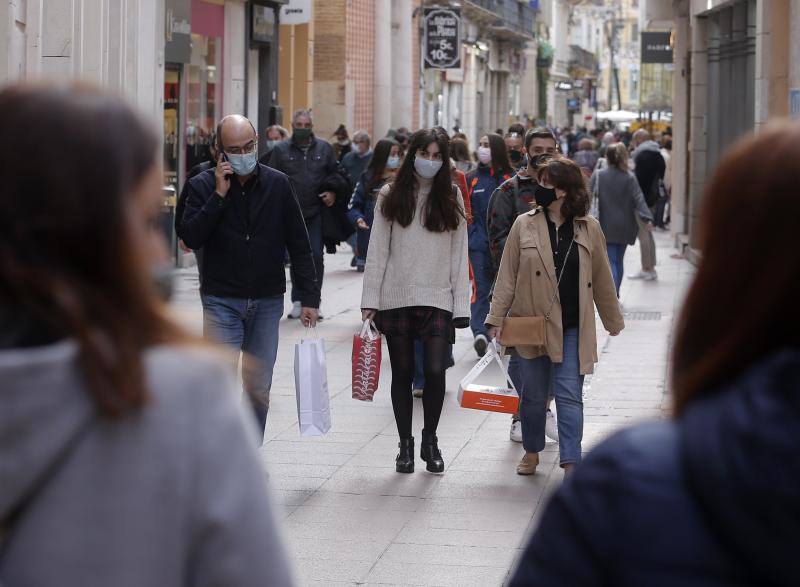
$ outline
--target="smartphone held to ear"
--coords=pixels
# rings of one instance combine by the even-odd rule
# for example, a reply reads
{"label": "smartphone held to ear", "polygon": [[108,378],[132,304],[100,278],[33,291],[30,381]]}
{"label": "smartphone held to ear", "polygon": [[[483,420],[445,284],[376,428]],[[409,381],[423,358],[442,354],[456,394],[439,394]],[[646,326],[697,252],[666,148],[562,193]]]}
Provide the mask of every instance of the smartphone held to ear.
{"label": "smartphone held to ear", "polygon": [[[230,181],[231,177],[235,174],[231,173],[227,173],[223,176],[226,181]],[[222,155],[222,160],[226,162],[229,162],[229,160],[226,153],[223,151],[221,157]]]}

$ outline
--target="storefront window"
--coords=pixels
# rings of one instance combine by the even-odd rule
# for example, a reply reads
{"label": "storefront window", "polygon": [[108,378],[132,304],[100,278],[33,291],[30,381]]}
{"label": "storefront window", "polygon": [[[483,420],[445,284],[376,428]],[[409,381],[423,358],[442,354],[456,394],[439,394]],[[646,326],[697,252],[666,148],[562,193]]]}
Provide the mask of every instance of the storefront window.
{"label": "storefront window", "polygon": [[187,88],[186,119],[186,171],[210,158],[209,147],[211,136],[220,117],[220,111],[222,86],[219,80],[221,70],[222,40],[218,37],[209,37],[192,33],[192,51],[191,62],[186,66]]}

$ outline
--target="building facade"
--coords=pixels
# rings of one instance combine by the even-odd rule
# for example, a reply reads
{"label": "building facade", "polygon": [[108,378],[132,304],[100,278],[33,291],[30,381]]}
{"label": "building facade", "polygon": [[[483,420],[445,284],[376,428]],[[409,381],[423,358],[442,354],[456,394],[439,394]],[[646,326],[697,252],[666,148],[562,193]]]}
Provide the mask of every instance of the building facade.
{"label": "building facade", "polygon": [[250,2],[243,0],[31,0],[0,4],[0,55],[0,83],[39,79],[54,80],[81,79],[120,94],[163,131],[164,184],[179,190],[190,167],[208,157],[208,142],[218,120],[227,113],[247,114],[257,127],[265,125],[277,101],[277,53],[279,8],[285,0]]}
{"label": "building facade", "polygon": [[773,120],[800,116],[800,0],[673,0],[673,2],[646,2],[644,6],[646,20],[656,23],[672,22],[673,30],[674,77],[673,81],[672,228],[678,243],[692,260],[698,258],[698,228],[704,190],[722,155],[738,138],[758,130]]}

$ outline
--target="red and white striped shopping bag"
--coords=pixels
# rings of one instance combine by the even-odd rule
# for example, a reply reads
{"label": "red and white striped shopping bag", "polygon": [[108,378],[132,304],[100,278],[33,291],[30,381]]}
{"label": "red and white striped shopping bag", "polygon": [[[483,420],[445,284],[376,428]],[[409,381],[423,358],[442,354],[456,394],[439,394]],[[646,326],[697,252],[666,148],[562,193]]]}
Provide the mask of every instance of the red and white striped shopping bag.
{"label": "red and white striped shopping bag", "polygon": [[369,320],[365,320],[359,333],[354,334],[352,356],[352,398],[361,401],[372,401],[379,384],[381,357],[381,337],[374,324]]}

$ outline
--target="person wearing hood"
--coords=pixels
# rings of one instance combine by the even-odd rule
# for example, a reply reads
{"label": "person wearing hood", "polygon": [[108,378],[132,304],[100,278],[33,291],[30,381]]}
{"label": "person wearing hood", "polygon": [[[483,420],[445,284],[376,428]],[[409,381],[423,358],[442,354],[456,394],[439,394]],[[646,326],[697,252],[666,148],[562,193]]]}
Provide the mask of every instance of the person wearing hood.
{"label": "person wearing hood", "polygon": [[460,189],[453,184],[449,160],[449,143],[446,137],[433,128],[414,132],[409,149],[394,181],[381,189],[377,199],[363,284],[362,319],[375,319],[376,326],[386,337],[392,373],[391,390],[392,402],[399,438],[399,451],[395,463],[397,473],[412,473],[415,467],[412,428],[413,403],[412,388],[415,361],[414,346],[415,338],[423,341],[425,388],[422,400],[424,415],[420,455],[429,472],[442,473],[445,466],[436,435],[445,395],[445,375],[448,345],[454,343],[456,327],[469,327],[469,281],[466,215]]}
{"label": "person wearing hood", "polygon": [[475,288],[474,300],[471,305],[471,326],[474,338],[473,347],[479,357],[483,357],[486,352],[489,342],[484,321],[489,310],[489,299],[495,273],[490,250],[487,228],[489,200],[499,185],[508,180],[514,172],[508,158],[506,143],[500,135],[488,134],[480,138],[477,151],[478,167],[466,175],[473,220],[469,227],[469,255],[474,278]]}
{"label": "person wearing hood", "polygon": [[[654,215],[662,186],[666,168],[666,163],[661,153],[659,144],[652,140],[649,132],[644,129],[639,129],[633,135],[631,159],[633,163],[635,175],[652,215]],[[636,217],[639,228],[638,238],[640,243],[641,263],[641,271],[633,275],[629,275],[627,279],[634,279],[652,281],[657,279],[657,272],[655,268],[657,263],[655,241],[652,233],[638,214]]]}
{"label": "person wearing hood", "polygon": [[789,586],[798,585],[797,557],[800,547],[800,447],[796,439],[800,428],[800,278],[800,249],[792,242],[800,209],[800,124],[768,127],[736,145],[720,163],[708,187],[700,214],[698,247],[704,252],[680,316],[671,360],[672,416],[668,421],[644,424],[619,432],[595,448],[549,502],[511,580],[509,585],[652,587],[732,585]]}
{"label": "person wearing hood", "polygon": [[341,159],[341,164],[350,180],[351,185],[355,186],[365,169],[373,153],[371,146],[371,139],[368,133],[364,131],[358,131],[354,134],[353,141],[354,148]]}
{"label": "person wearing hood", "polygon": [[169,265],[167,246],[157,227],[163,202],[158,136],[118,98],[81,86],[51,88],[17,86],[0,91],[0,155],[12,170],[0,191],[0,533],[0,584],[12,586],[141,586],[182,587],[188,585],[292,585],[293,580],[268,497],[264,472],[255,447],[252,417],[241,411],[229,366],[219,352],[174,324],[154,278]]}
{"label": "person wearing hood", "polygon": [[[344,171],[338,161],[330,144],[314,136],[312,115],[309,110],[299,109],[292,116],[292,138],[277,144],[274,148],[268,165],[289,177],[302,210],[311,244],[320,291],[324,280],[324,253],[326,245],[325,230],[334,227],[333,221],[338,221],[340,215],[346,226],[351,227],[345,213],[352,192]],[[303,303],[301,292],[295,285],[296,275],[293,262],[290,270],[292,283],[291,296],[292,308],[287,317],[293,319],[301,318]],[[330,219],[326,228],[325,223],[326,218]]]}

